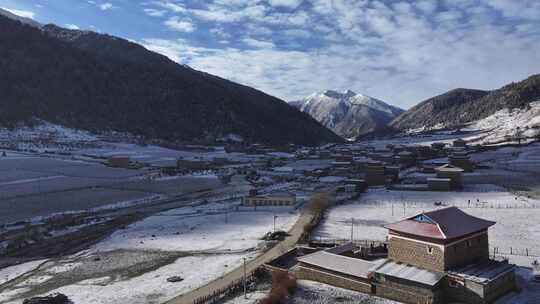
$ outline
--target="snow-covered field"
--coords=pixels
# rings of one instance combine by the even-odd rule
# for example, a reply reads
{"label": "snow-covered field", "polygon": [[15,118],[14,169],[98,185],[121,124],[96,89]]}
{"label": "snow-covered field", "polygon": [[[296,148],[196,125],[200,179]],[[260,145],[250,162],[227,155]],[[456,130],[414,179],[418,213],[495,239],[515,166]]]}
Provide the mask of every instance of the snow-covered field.
{"label": "snow-covered field", "polygon": [[1,285],[15,278],[36,268],[41,264],[47,261],[45,260],[36,260],[38,261],[34,261],[14,266],[9,267],[2,269],[0,269],[0,285]]}
{"label": "snow-covered field", "polygon": [[101,251],[119,249],[149,249],[190,252],[197,251],[236,251],[252,249],[256,248],[263,243],[260,239],[264,234],[273,230],[273,220],[276,215],[276,230],[283,230],[288,231],[296,221],[299,213],[279,211],[273,212],[266,211],[248,212],[224,212],[218,209],[205,211],[182,208],[147,218],[140,222],[130,225],[124,230],[117,231],[107,239],[95,246],[95,249]]}
{"label": "snow-covered field", "polygon": [[[244,263],[242,257],[250,258],[254,255],[222,254],[220,255],[202,255],[181,257],[172,262],[157,269],[134,277],[125,277],[112,273],[105,275],[72,282],[67,285],[49,290],[46,294],[57,292],[66,294],[76,304],[97,303],[101,304],[116,303],[161,303],[175,296],[196,288],[207,283]],[[72,273],[80,270],[77,265],[70,267],[58,267],[59,266],[42,267],[39,274],[26,278],[14,288],[0,293],[0,302],[18,304],[23,302],[17,295],[23,294],[35,288],[46,286],[55,286],[62,284],[62,278],[69,277],[77,277]],[[166,280],[172,276],[181,276],[184,281],[172,283]]]}
{"label": "snow-covered field", "polygon": [[517,196],[493,185],[478,185],[461,192],[389,191],[381,188],[377,189],[371,189],[356,202],[335,207],[328,212],[326,217],[315,233],[316,238],[326,238],[349,239],[351,232],[351,222],[354,218],[354,239],[379,240],[385,240],[387,232],[383,225],[401,220],[419,213],[437,208],[433,203],[440,202],[446,205],[459,207],[471,215],[498,222],[490,230],[490,247],[498,247],[500,252],[509,254],[511,246],[513,251],[524,255],[526,248],[530,254],[539,256],[531,257],[509,256],[511,261],[527,266],[535,259],[540,258],[540,243],[537,238],[540,234],[540,201],[522,196]]}
{"label": "snow-covered field", "polygon": [[[268,232],[273,230],[274,215],[276,217],[276,229],[289,230],[298,219],[298,212],[277,211],[233,212],[236,202],[229,203],[213,203],[196,207],[187,207],[171,210],[147,218],[114,233],[109,237],[91,248],[70,258],[53,262],[40,268],[39,272],[24,278],[20,283],[4,290],[0,287],[0,303],[19,303],[34,290],[42,290],[36,294],[64,293],[77,304],[98,303],[102,304],[117,303],[161,303],[173,297],[203,285],[221,276],[242,264],[244,258],[253,259],[258,253],[257,249],[264,243],[260,239]],[[18,267],[23,270],[8,269],[4,275],[8,275],[12,278],[22,275],[25,271],[35,268],[35,264],[24,264]],[[172,276],[179,276],[183,278],[183,282],[171,283],[165,280]],[[131,273],[142,267],[146,270],[135,274]],[[167,260],[169,255],[178,256],[171,261]],[[100,262],[95,260],[94,256],[101,256]]]}

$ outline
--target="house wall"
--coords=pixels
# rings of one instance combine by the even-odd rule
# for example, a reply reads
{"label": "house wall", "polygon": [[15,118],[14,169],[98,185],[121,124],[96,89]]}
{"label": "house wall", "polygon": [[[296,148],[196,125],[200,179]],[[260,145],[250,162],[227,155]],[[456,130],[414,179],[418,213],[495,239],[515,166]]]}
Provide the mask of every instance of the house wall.
{"label": "house wall", "polygon": [[517,289],[515,277],[515,273],[513,270],[499,277],[488,285],[485,290],[485,295],[486,303],[491,303],[506,294]]}
{"label": "house wall", "polygon": [[444,281],[444,293],[445,297],[450,302],[454,301],[469,304],[487,304],[492,303],[502,296],[516,289],[515,276],[514,271],[510,271],[490,282],[489,284],[485,285],[465,279],[461,284],[451,286],[449,282],[453,279],[449,278]]}
{"label": "house wall", "polygon": [[451,268],[484,261],[489,259],[489,247],[487,230],[478,234],[473,235],[454,242],[447,245],[424,242],[392,235],[389,236],[389,247],[388,257],[392,260],[405,263],[433,271],[443,272]]}
{"label": "house wall", "polygon": [[333,286],[347,289],[369,294],[372,292],[372,286],[368,283],[361,280],[360,279],[356,280],[342,276],[326,271],[309,267],[298,266],[295,272],[297,279],[302,280],[309,280],[318,282],[326,284]]}
{"label": "house wall", "polygon": [[429,190],[434,191],[450,191],[451,189],[451,182],[439,181],[428,180],[428,186]]}
{"label": "house wall", "polygon": [[443,303],[444,299],[441,296],[441,292],[439,288],[435,288],[433,289],[395,278],[376,274],[376,282],[374,283],[375,289],[375,294],[380,297],[397,301],[402,303],[415,304],[438,304]]}
{"label": "house wall", "polygon": [[463,174],[458,172],[452,172],[438,171],[437,173],[437,177],[440,178],[448,178],[452,181],[451,182],[452,189],[462,189],[463,187]]}
{"label": "house wall", "polygon": [[441,272],[445,272],[445,257],[443,247],[444,246],[425,243],[394,236],[389,236],[388,254],[388,258],[395,261],[412,265],[429,270]]}
{"label": "house wall", "polygon": [[444,252],[444,257],[446,269],[454,267],[464,266],[468,264],[485,261],[489,259],[489,243],[487,230],[485,232],[469,237],[447,246]]}

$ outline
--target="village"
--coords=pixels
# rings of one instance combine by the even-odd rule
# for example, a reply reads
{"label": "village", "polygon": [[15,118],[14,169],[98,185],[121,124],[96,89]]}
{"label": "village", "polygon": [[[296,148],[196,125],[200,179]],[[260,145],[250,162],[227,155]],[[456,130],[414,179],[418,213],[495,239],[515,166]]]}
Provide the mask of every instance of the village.
{"label": "village", "polygon": [[[75,303],[256,303],[272,293],[271,277],[292,276],[306,292],[330,290],[354,301],[360,298],[375,303],[488,303],[507,304],[540,302],[540,246],[538,240],[540,233],[540,145],[532,139],[492,144],[480,143],[460,134],[441,134],[329,145],[317,147],[248,145],[238,141],[225,141],[221,147],[197,146],[166,148],[151,145],[127,144],[77,134],[78,141],[40,142],[40,146],[28,147],[28,140],[5,149],[1,157],[3,201],[13,208],[0,216],[0,303],[21,303],[26,299],[61,293]],[[56,202],[45,216],[46,205],[39,210],[24,207],[39,199]],[[82,194],[79,206],[71,202]]]}

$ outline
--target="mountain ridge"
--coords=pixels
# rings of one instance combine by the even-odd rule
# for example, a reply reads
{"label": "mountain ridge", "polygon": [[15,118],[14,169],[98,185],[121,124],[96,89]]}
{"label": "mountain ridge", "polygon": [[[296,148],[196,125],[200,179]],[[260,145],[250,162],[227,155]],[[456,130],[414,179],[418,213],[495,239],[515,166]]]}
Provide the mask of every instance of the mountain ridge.
{"label": "mountain ridge", "polygon": [[456,127],[488,117],[496,112],[506,108],[511,109],[523,107],[532,102],[540,99],[540,74],[536,74],[518,82],[513,82],[495,90],[482,90],[458,88],[425,100],[403,113],[392,121],[388,126],[397,131],[438,129]]}
{"label": "mountain ridge", "polygon": [[36,118],[68,127],[96,132],[114,130],[148,138],[179,142],[212,141],[229,134],[237,134],[247,141],[275,144],[293,143],[311,145],[327,142],[338,142],[343,140],[307,115],[298,111],[283,101],[255,89],[177,64],[166,57],[148,50],[142,46],[121,38],[85,31],[64,29],[54,25],[46,25],[40,30],[0,16],[0,52],[6,55],[0,58],[0,88],[5,96],[0,102],[0,124],[9,126]]}

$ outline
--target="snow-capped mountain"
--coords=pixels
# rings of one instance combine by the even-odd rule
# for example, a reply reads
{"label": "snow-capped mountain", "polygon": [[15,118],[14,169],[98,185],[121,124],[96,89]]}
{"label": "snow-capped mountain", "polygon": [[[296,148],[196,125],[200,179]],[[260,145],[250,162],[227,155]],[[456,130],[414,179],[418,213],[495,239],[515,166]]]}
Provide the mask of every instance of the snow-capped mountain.
{"label": "snow-capped mountain", "polygon": [[290,102],[291,105],[308,114],[337,134],[345,138],[353,140],[359,136],[366,134],[384,126],[405,111],[390,105],[380,100],[348,90],[343,92],[339,92],[331,90],[328,90],[320,93],[315,93],[302,100]]}

